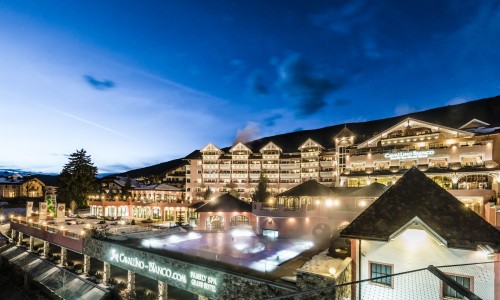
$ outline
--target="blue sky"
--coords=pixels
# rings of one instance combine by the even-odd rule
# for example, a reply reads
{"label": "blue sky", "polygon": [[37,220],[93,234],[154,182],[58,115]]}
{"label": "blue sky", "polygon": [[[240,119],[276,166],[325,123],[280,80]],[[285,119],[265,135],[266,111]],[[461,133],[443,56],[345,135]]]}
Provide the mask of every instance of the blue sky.
{"label": "blue sky", "polygon": [[0,107],[3,135],[0,150],[0,167],[58,173],[67,161],[67,155],[81,148],[86,149],[101,172],[115,172],[153,164],[180,157],[211,142],[222,147],[231,144],[236,137],[250,139],[302,129],[309,129],[347,122],[376,119],[500,94],[500,1],[439,1],[142,1],[6,1],[0,2]]}

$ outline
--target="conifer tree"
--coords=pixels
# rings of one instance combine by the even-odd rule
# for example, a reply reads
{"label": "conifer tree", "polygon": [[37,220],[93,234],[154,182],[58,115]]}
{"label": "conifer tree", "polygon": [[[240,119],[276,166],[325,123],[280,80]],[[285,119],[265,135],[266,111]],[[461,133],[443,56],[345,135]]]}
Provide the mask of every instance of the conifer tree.
{"label": "conifer tree", "polygon": [[70,155],[68,163],[63,168],[60,174],[59,179],[58,196],[61,202],[65,202],[69,207],[69,205],[73,199],[77,203],[78,207],[83,207],[87,206],[87,199],[90,194],[97,192],[98,188],[97,177],[97,167],[94,166],[89,155],[87,155],[85,150],[81,149]]}
{"label": "conifer tree", "polygon": [[213,192],[210,187],[208,187],[205,192],[203,196],[204,200],[210,200],[212,198]]}
{"label": "conifer tree", "polygon": [[132,189],[132,185],[131,180],[129,176],[127,176],[125,183],[122,189],[122,194],[127,197],[129,197],[131,194],[130,190]]}
{"label": "conifer tree", "polygon": [[268,179],[262,174],[261,173],[259,180],[259,182],[255,191],[251,196],[252,201],[257,202],[265,202],[270,195],[270,193],[268,190]]}

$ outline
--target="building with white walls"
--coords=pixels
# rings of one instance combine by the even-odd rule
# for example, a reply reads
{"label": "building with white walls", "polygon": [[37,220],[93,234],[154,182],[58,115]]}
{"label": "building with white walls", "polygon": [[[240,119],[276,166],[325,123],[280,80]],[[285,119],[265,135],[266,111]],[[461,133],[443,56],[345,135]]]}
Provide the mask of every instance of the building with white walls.
{"label": "building with white walls", "polygon": [[[447,268],[445,273],[483,299],[500,299],[500,264],[492,262],[500,260],[500,231],[438,185],[416,168],[412,168],[340,233],[340,236],[351,240],[351,257],[353,261],[353,279],[362,280],[424,268],[430,266],[455,265],[473,263],[484,263],[480,267],[460,268]],[[365,295],[377,294],[384,299],[402,299],[409,296],[415,299],[454,299],[453,292],[437,278],[428,281],[418,287],[402,281],[404,277],[393,276],[374,280],[368,284],[356,287],[357,299],[364,299]]]}

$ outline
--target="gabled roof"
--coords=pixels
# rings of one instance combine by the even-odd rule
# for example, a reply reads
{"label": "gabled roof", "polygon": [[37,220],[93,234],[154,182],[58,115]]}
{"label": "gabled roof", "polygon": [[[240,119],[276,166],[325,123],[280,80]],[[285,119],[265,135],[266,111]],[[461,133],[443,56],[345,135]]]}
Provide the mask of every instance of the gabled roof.
{"label": "gabled roof", "polygon": [[473,133],[441,125],[420,120],[413,118],[409,117],[386,129],[380,133],[358,145],[358,148],[361,148],[374,146],[382,139],[386,138],[388,134],[400,128],[410,126],[419,126],[428,127],[434,129],[431,131],[435,131],[446,132],[452,134],[457,137],[470,137],[475,135]]}
{"label": "gabled roof", "polygon": [[351,193],[350,196],[355,197],[378,197],[382,195],[383,193],[389,189],[389,187],[383,184],[376,182],[373,183],[367,186],[361,188]]}
{"label": "gabled roof", "polygon": [[231,147],[229,151],[231,152],[239,150],[243,150],[248,151],[251,153],[252,153],[251,149],[246,146],[246,145],[241,142],[236,143],[234,146]]}
{"label": "gabled roof", "polygon": [[319,183],[315,180],[309,180],[292,188],[284,192],[277,195],[277,197],[288,196],[286,197],[293,196],[300,197],[300,196],[323,197],[331,197],[336,196],[332,189],[323,185]]}
{"label": "gabled roof", "polygon": [[165,191],[181,191],[181,189],[176,187],[165,184],[161,183],[163,184],[158,184],[143,186],[137,187],[133,189],[135,190],[146,190]]}
{"label": "gabled roof", "polygon": [[475,119],[473,119],[460,127],[458,128],[460,129],[464,129],[475,128],[483,126],[489,126],[490,124],[480,120],[473,118]]}
{"label": "gabled roof", "polygon": [[196,212],[251,212],[252,208],[251,204],[245,202],[227,193],[228,194],[224,194],[213,200],[208,202],[202,206],[197,209]]}
{"label": "gabled roof", "polygon": [[333,137],[336,139],[340,139],[354,137],[355,135],[352,131],[348,129],[347,125],[345,125],[343,129]]}
{"label": "gabled roof", "polygon": [[199,201],[197,202],[196,202],[190,205],[189,208],[193,209],[197,209],[205,204],[205,202],[203,201]]}
{"label": "gabled roof", "polygon": [[202,158],[202,156],[200,150],[195,150],[193,151],[189,154],[183,158],[181,159],[185,160],[200,159]]}
{"label": "gabled roof", "polygon": [[208,144],[199,151],[201,152],[209,150],[218,152],[219,154],[222,153],[223,153],[223,151],[213,144],[211,143]]}
{"label": "gabled roof", "polygon": [[416,217],[429,228],[445,240],[448,247],[454,248],[475,250],[479,244],[489,245],[498,252],[500,248],[500,231],[491,225],[478,215],[416,168],[412,168],[398,181],[376,200],[339,234],[343,238],[389,241],[392,236]]}
{"label": "gabled roof", "polygon": [[282,152],[282,149],[273,142],[271,141],[269,142],[263,147],[259,150],[261,153],[266,150],[279,150],[277,151]]}
{"label": "gabled roof", "polygon": [[313,147],[319,147],[323,149],[325,149],[325,147],[320,144],[312,139],[310,138],[308,138],[304,143],[300,145],[298,149],[301,150],[302,148]]}
{"label": "gabled roof", "polygon": [[[112,179],[113,182],[121,187],[125,187],[127,181],[127,177],[119,176],[118,176],[114,179]],[[130,182],[131,187],[138,188],[136,187],[141,187],[141,186],[136,180],[131,178],[130,181]]]}

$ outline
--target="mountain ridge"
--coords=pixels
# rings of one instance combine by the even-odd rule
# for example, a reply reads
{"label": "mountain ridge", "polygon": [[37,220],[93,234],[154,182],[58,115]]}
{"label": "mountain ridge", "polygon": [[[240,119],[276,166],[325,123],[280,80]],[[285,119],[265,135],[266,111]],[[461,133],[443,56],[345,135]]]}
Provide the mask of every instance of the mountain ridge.
{"label": "mountain ridge", "polygon": [[[245,143],[251,150],[256,151],[266,145],[269,141],[273,141],[276,145],[282,148],[284,152],[296,152],[298,148],[307,138],[311,138],[320,144],[326,146],[333,146],[333,138],[345,125],[358,136],[357,142],[366,140],[376,133],[384,130],[407,118],[413,118],[450,127],[458,128],[473,119],[478,119],[491,125],[500,124],[500,95],[497,96],[475,100],[459,104],[443,106],[425,110],[397,116],[361,122],[354,122],[331,125],[315,129],[304,130],[285,133],[264,137],[251,141]],[[199,150],[195,150],[184,157],[161,163],[117,174],[121,176],[129,176],[133,178],[139,177],[156,176],[161,175],[168,171],[188,163],[183,158],[197,157],[199,154]],[[231,145],[220,149],[224,151],[230,150]]]}

